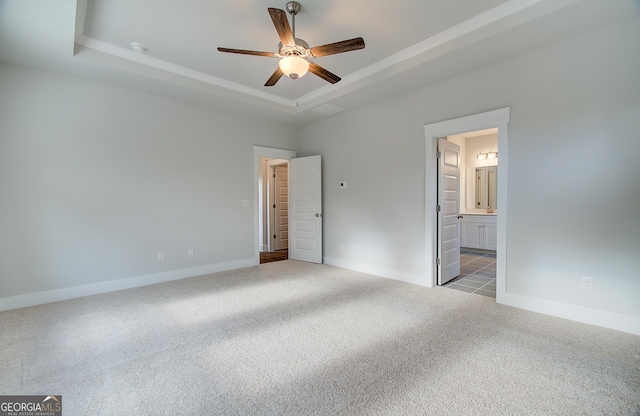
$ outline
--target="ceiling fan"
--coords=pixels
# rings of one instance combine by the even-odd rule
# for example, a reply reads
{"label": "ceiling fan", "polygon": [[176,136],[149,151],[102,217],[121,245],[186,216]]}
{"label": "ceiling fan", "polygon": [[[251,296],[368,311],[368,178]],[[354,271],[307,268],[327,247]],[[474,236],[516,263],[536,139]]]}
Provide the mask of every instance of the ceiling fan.
{"label": "ceiling fan", "polygon": [[364,41],[361,37],[310,48],[307,42],[295,37],[295,16],[300,12],[301,6],[297,1],[291,1],[286,4],[287,11],[292,15],[292,30],[284,10],[273,8],[267,8],[281,41],[278,46],[278,52],[274,53],[218,47],[218,51],[223,52],[240,54],[281,58],[278,67],[264,85],[273,87],[282,76],[286,75],[294,80],[304,75],[308,71],[333,84],[338,82],[342,79],[309,59],[361,49],[365,47]]}

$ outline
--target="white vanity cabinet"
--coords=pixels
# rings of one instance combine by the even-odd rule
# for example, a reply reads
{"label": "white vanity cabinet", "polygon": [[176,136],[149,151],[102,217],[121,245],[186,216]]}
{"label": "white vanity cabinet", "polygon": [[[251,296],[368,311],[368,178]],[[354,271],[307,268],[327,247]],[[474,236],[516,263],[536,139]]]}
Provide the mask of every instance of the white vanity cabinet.
{"label": "white vanity cabinet", "polygon": [[478,215],[464,214],[461,223],[461,247],[474,248],[490,250],[497,250],[497,217],[494,215]]}

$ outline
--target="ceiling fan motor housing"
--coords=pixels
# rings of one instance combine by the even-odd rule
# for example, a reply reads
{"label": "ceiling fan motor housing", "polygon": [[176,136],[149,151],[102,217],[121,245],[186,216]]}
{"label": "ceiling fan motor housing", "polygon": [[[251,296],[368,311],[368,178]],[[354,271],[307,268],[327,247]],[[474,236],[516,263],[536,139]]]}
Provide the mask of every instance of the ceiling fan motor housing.
{"label": "ceiling fan motor housing", "polygon": [[283,45],[281,41],[278,45],[278,55],[281,57],[294,56],[298,56],[304,58],[311,56],[309,51],[309,47],[308,43],[301,39],[295,38],[296,46],[295,47]]}

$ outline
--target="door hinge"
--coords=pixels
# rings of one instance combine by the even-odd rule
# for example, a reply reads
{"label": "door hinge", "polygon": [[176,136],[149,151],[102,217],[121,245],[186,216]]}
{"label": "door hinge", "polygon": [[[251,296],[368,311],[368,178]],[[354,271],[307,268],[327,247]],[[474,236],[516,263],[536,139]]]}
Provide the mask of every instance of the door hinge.
{"label": "door hinge", "polygon": [[276,178],[276,174],[274,172],[273,177],[274,178]]}
{"label": "door hinge", "polygon": [[441,211],[441,207],[442,206],[438,205],[436,207],[436,212],[440,212]]}
{"label": "door hinge", "polygon": [[273,238],[276,239],[277,238],[276,235],[273,235]]}
{"label": "door hinge", "polygon": [[276,204],[273,204],[273,208],[276,208]]}
{"label": "door hinge", "polygon": [[436,265],[439,266],[441,265],[441,260],[440,258],[436,258]]}
{"label": "door hinge", "polygon": [[437,150],[439,151],[436,151],[436,157],[437,159],[441,158],[442,154],[441,155],[441,151]]}

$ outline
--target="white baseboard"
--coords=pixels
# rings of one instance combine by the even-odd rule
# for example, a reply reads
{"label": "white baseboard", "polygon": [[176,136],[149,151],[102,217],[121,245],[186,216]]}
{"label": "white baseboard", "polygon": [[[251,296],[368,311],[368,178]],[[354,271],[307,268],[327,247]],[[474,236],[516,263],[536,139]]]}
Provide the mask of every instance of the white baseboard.
{"label": "white baseboard", "polygon": [[15,309],[71,299],[76,298],[127,289],[203,275],[258,265],[260,260],[253,258],[230,262],[220,263],[158,273],[96,283],[27,294],[12,297],[0,298],[0,311]]}
{"label": "white baseboard", "polygon": [[640,335],[640,318],[581,307],[512,293],[508,292],[498,296],[497,301],[501,304],[540,313],[580,322],[629,333],[636,335]]}
{"label": "white baseboard", "polygon": [[[512,293],[499,293],[497,301],[501,304],[544,314],[629,333],[640,336],[640,318],[623,315],[566,304]],[[380,268],[375,266],[328,257],[324,257],[324,263],[330,265],[342,268],[428,287],[426,276],[401,272],[394,270]]]}
{"label": "white baseboard", "polygon": [[427,279],[424,275],[408,273],[396,270],[383,268],[367,264],[349,261],[328,257],[324,257],[323,262],[329,265],[355,271],[405,282],[423,286],[428,286]]}
{"label": "white baseboard", "polygon": [[[0,311],[15,309],[99,294],[214,273],[258,265],[259,259],[254,258],[170,271],[54,290],[33,293],[11,297],[0,298]],[[640,318],[581,307],[507,292],[498,295],[498,303],[505,305],[540,313],[629,333],[640,336]],[[422,275],[402,272],[361,263],[342,260],[324,256],[324,263],[333,266],[423,286],[427,286],[426,277]]]}

